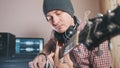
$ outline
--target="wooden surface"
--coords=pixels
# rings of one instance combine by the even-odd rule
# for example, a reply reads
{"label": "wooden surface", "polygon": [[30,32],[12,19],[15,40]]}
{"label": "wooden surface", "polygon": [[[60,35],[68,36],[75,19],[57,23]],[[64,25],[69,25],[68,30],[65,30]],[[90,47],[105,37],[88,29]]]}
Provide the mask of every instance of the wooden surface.
{"label": "wooden surface", "polygon": [[119,35],[117,36],[116,36],[111,39],[112,51],[111,50],[113,61],[113,68],[120,68],[120,35]]}
{"label": "wooden surface", "polygon": [[[111,44],[112,48],[111,53],[113,60],[113,68],[120,68],[120,35],[116,36],[111,39]],[[120,6],[120,0],[100,0],[101,6],[101,13],[103,13],[103,14],[107,13],[108,10],[112,10],[116,8],[119,3]]]}

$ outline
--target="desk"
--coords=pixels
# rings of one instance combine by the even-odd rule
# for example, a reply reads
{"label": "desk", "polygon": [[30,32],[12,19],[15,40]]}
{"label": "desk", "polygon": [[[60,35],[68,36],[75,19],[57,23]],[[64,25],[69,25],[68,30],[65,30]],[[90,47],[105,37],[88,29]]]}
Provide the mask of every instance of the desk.
{"label": "desk", "polygon": [[22,58],[14,58],[10,59],[0,59],[0,68],[29,68],[28,63],[29,61],[33,60],[33,58],[29,59],[31,58],[28,59],[24,58],[26,59]]}

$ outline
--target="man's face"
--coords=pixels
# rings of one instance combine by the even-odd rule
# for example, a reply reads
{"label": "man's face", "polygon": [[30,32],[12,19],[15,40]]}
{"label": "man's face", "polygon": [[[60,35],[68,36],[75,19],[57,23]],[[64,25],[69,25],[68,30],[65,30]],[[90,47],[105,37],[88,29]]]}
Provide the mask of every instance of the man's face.
{"label": "man's face", "polygon": [[67,13],[59,10],[54,10],[47,13],[47,19],[48,21],[51,25],[53,29],[59,33],[62,33],[66,31],[69,27],[69,26],[74,25],[74,21],[72,17]]}

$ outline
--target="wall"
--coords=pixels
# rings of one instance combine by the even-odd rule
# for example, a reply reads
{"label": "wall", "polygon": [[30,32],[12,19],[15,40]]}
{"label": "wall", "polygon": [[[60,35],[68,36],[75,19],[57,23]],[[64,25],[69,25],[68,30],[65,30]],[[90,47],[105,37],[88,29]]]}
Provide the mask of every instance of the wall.
{"label": "wall", "polygon": [[[42,11],[42,4],[43,0],[0,0],[0,32],[9,32],[14,34],[18,37],[41,37],[45,39],[45,44],[48,41],[50,34],[51,29],[49,25],[46,20]],[[91,10],[92,13],[91,13],[90,17],[94,17],[99,11],[100,7],[99,9],[99,0],[72,0],[74,8],[75,8],[75,14],[79,19],[83,20],[84,16],[84,12],[87,10]]]}

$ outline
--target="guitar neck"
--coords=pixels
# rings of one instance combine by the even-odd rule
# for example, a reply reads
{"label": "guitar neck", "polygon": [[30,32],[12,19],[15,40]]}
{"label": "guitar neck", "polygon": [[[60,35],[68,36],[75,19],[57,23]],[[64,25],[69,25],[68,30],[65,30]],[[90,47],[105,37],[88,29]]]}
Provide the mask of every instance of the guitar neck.
{"label": "guitar neck", "polygon": [[75,49],[73,48],[77,46],[79,42],[78,41],[79,37],[78,39],[79,33],[80,32],[76,32],[71,38],[71,39],[67,41],[64,45],[63,47],[62,45],[62,49],[61,47],[59,54],[59,58],[61,58],[65,56],[67,54],[73,49]]}

